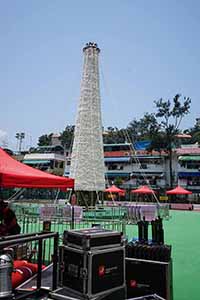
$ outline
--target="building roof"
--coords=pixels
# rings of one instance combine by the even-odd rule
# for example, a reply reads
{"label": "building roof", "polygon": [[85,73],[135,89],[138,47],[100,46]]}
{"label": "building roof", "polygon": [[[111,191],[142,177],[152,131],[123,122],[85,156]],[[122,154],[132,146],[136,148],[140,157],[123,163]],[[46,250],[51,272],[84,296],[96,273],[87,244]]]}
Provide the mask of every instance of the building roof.
{"label": "building roof", "polygon": [[131,156],[131,152],[133,151],[105,151],[104,153],[104,157],[122,157]]}
{"label": "building roof", "polygon": [[130,156],[128,157],[106,157],[104,158],[104,162],[130,162],[131,159]]}
{"label": "building roof", "polygon": [[162,156],[167,156],[168,154],[168,152],[167,151],[163,151],[163,149],[161,152],[153,150],[152,151],[142,150],[138,150],[136,151],[137,155],[146,155],[153,156],[151,155],[156,156],[156,155],[159,156],[157,155]]}
{"label": "building roof", "polygon": [[184,177],[182,178],[189,177],[200,177],[200,172],[179,172],[178,175],[178,177]]}
{"label": "building roof", "polygon": [[156,176],[163,177],[164,175],[165,174],[161,171],[162,172],[157,171],[153,172],[152,171],[148,171],[141,169],[141,170],[140,172],[136,171],[135,173],[134,170],[131,174],[131,176],[144,176],[142,177],[147,176]]}
{"label": "building roof", "polygon": [[175,137],[180,138],[189,138],[193,137],[189,134],[178,134],[176,135],[175,136]]}
{"label": "building roof", "polygon": [[130,146],[133,144],[129,143],[118,143],[116,144],[105,144],[102,146],[108,146],[109,148],[109,146],[113,147],[118,146]]}
{"label": "building roof", "polygon": [[162,150],[161,154],[157,151],[151,151],[151,152],[144,150],[137,151],[133,151],[129,150],[131,151],[105,151],[104,153],[104,157],[120,157],[135,156],[135,155],[139,158],[141,157],[146,158],[161,158],[163,156],[167,156],[167,153],[163,151]]}
{"label": "building roof", "polygon": [[200,156],[200,149],[199,147],[193,148],[195,147],[188,147],[184,148],[177,148],[175,151],[176,153],[181,155],[186,154],[199,154]]}
{"label": "building roof", "polygon": [[200,155],[192,155],[194,156],[190,155],[187,155],[183,156],[179,156],[178,160],[179,159],[181,161],[200,161]]}
{"label": "building roof", "polygon": [[37,165],[40,164],[38,165],[43,164],[48,164],[52,161],[48,160],[23,160],[24,165],[25,164],[31,165],[35,165],[35,164]]}
{"label": "building roof", "polygon": [[56,145],[52,145],[38,146],[37,149],[53,149],[57,147],[60,149],[60,148],[63,149],[65,148],[61,145],[57,144]]}
{"label": "building roof", "polygon": [[130,175],[130,173],[126,172],[106,172],[106,176],[107,178],[112,177],[129,177]]}
{"label": "building roof", "polygon": [[54,138],[59,138],[61,135],[58,133],[53,133],[52,136]]}

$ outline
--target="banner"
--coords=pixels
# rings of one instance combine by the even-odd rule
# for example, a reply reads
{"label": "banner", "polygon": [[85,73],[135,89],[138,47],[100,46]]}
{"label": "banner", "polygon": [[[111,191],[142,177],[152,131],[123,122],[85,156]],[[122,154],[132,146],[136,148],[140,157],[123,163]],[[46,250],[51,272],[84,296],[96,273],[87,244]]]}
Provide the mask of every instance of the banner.
{"label": "banner", "polygon": [[67,205],[67,206],[63,208],[62,215],[62,216],[65,220],[70,221],[72,220],[72,210],[74,210],[74,221],[81,221],[83,218],[83,211],[82,207],[78,206],[73,206]]}
{"label": "banner", "polygon": [[49,220],[56,217],[57,213],[57,207],[49,206],[43,206],[45,207],[41,207],[40,210],[40,218],[44,220]]}

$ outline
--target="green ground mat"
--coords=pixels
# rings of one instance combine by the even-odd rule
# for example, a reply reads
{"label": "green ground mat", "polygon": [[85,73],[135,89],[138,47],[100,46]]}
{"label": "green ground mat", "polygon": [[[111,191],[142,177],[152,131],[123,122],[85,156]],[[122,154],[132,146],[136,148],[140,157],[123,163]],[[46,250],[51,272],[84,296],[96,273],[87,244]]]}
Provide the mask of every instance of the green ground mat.
{"label": "green ground mat", "polygon": [[172,219],[164,224],[166,238],[165,239],[167,243],[172,245],[173,253],[174,268],[173,272],[174,280],[174,300],[200,300],[200,212],[180,211],[172,211]]}
{"label": "green ground mat", "polygon": [[[172,245],[173,269],[173,274],[174,300],[200,300],[200,212],[186,211],[170,211],[171,218],[167,221],[164,221],[165,243]],[[133,236],[137,238],[137,226],[132,227],[132,226],[127,225],[127,235],[130,240]]]}

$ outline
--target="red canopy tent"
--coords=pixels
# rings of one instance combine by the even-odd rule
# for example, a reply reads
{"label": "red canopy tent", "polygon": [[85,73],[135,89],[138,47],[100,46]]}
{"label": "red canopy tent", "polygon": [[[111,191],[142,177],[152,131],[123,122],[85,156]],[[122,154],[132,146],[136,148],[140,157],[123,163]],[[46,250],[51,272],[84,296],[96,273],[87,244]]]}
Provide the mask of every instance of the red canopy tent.
{"label": "red canopy tent", "polygon": [[136,189],[131,191],[131,193],[144,194],[153,194],[156,192],[148,187],[149,186],[143,185],[145,186],[142,186]]}
{"label": "red canopy tent", "polygon": [[192,194],[192,192],[181,187],[182,186],[177,186],[177,187],[173,189],[166,192],[166,194],[171,195],[185,195]]}
{"label": "red canopy tent", "polygon": [[105,192],[116,193],[124,193],[125,191],[124,190],[119,188],[114,185],[112,185],[112,186],[106,189]]}
{"label": "red canopy tent", "polygon": [[53,175],[28,166],[14,159],[10,156],[4,151],[0,147],[0,187],[10,188],[12,187],[35,188],[62,188],[60,189],[73,188],[74,186],[74,179]]}

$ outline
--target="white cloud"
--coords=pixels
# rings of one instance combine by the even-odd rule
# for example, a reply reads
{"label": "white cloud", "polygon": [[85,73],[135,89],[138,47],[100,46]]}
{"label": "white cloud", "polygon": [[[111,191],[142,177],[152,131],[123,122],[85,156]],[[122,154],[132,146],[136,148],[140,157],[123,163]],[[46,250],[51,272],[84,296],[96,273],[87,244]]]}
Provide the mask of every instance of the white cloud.
{"label": "white cloud", "polygon": [[6,146],[8,143],[8,137],[7,132],[1,129],[0,130],[0,146]]}

